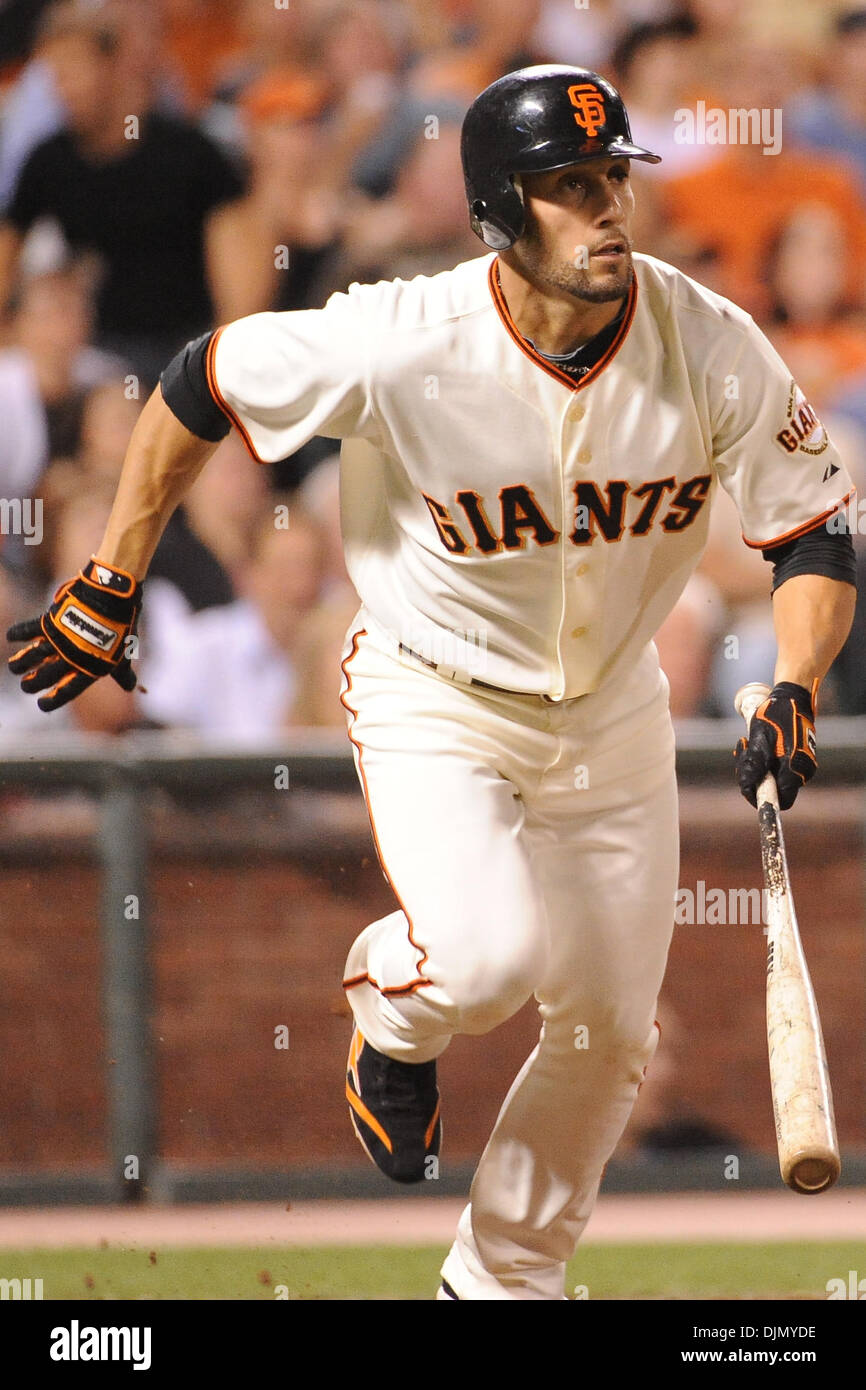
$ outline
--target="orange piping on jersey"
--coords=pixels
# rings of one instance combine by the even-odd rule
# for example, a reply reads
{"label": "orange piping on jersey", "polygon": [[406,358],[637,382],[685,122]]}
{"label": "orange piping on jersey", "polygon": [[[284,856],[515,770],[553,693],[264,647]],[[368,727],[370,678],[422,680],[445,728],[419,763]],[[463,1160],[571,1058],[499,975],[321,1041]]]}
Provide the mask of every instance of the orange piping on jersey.
{"label": "orange piping on jersey", "polygon": [[607,350],[595,365],[580,380],[576,380],[547,360],[531,346],[520,333],[511,316],[501,288],[497,258],[491,263],[488,280],[493,302],[506,329],[518,347],[540,368],[574,392],[579,391],[596,379],[620,349],[630,328],[635,312],[638,291],[636,275],[632,278],[624,317],[616,336]]}
{"label": "orange piping on jersey", "polygon": [[818,527],[832,515],[843,507],[855,494],[856,489],[852,488],[845,497],[821,514],[806,523],[768,541],[755,542],[749,541],[744,534],[742,538],[745,545],[757,549],[770,548],[796,538]]}
{"label": "orange piping on jersey", "polygon": [[[363,747],[354,735],[350,725],[348,737],[358,751],[358,764],[373,837],[378,857],[386,878],[407,920],[409,940],[414,949],[421,953],[417,966],[417,978],[403,985],[395,986],[381,986],[367,973],[342,981],[345,990],[366,982],[383,995],[392,996],[409,994],[422,987],[431,985],[432,981],[423,976],[422,971],[428,959],[428,952],[414,939],[412,920],[401,898],[385,863],[373,815],[368,785],[363,765]],[[352,681],[348,666],[357,653],[359,636],[367,636],[365,628],[353,633],[352,650],[340,665],[347,681],[347,690],[340,695],[340,701],[351,716],[353,725],[358,712],[346,701],[352,687]]]}
{"label": "orange piping on jersey", "polygon": [[205,358],[207,384],[215,403],[239,433],[248,451],[254,460],[259,463],[267,462],[259,457],[253,445],[249,434],[239,418],[225,400],[221,393],[217,384],[214,366],[214,360],[216,345],[223,331],[224,326],[216,330],[208,345]]}
{"label": "orange piping on jersey", "polygon": [[[412,993],[418,988],[433,983],[427,979],[419,979],[406,985],[396,986],[381,986],[369,973],[365,973],[342,982],[342,986],[346,991],[363,983],[368,983],[381,994],[389,996],[400,996]],[[411,929],[409,935],[414,948],[419,951],[423,949],[411,938]],[[426,951],[423,956],[423,960],[427,959]]]}

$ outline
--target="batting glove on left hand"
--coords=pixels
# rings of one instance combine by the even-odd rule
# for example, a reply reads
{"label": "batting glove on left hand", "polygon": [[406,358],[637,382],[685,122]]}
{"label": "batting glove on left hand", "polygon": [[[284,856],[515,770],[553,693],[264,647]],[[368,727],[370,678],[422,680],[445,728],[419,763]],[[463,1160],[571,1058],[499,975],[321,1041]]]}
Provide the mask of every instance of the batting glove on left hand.
{"label": "batting glove on left hand", "polygon": [[779,682],[752,718],[748,738],[741,738],[734,752],[738,782],[742,793],[753,806],[757,806],[757,788],[769,771],[773,774],[777,784],[780,809],[787,810],[792,806],[801,787],[814,776],[817,769],[814,700],[818,682],[811,691],[792,682]]}
{"label": "batting glove on left hand", "polygon": [[28,641],[28,645],[9,658],[9,668],[21,678],[21,689],[32,694],[53,687],[36,701],[40,709],[49,713],[78,696],[98,678],[110,674],[124,690],[131,691],[138,681],[130,663],[126,639],[134,633],[141,604],[141,586],[131,574],[92,558],[76,578],[59,587],[49,610],[40,617],[13,625],[6,633],[9,642]]}

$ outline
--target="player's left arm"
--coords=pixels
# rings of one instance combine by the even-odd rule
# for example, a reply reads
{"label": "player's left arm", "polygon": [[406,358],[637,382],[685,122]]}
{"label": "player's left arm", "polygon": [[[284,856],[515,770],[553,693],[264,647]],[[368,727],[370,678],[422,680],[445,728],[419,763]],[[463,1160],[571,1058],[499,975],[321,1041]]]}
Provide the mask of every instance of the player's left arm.
{"label": "player's left arm", "polygon": [[[853,547],[847,535],[831,544],[825,532],[818,540],[827,558],[823,573],[796,573],[779,584],[773,592],[773,615],[778,647],[773,689],[752,720],[748,739],[742,738],[735,752],[739,785],[744,796],[756,806],[757,789],[768,771],[776,777],[781,810],[790,808],[800,789],[817,771],[817,743],[815,729],[818,687],[847,639],[853,621],[856,599]],[[850,571],[844,579],[831,576],[826,570],[841,572],[850,563]]]}
{"label": "player's left arm", "polygon": [[752,720],[748,739],[741,739],[735,751],[738,781],[743,795],[755,805],[757,788],[769,771],[777,778],[780,807],[786,810],[817,769],[815,719],[818,688],[850,632],[856,598],[856,561],[845,510],[853,495],[853,483],[825,429],[774,348],[750,319],[729,311],[728,322],[737,323],[738,350],[718,375],[724,352],[735,351],[725,332],[719,335],[719,356],[707,379],[715,408],[713,423],[714,462],[720,481],[738,508],[745,545],[759,550],[773,566],[772,603],[778,650],[773,689]]}
{"label": "player's left arm", "polygon": [[838,580],[825,574],[796,574],[773,592],[773,618],[778,648],[773,688],[752,719],[748,738],[741,738],[734,755],[737,760],[737,778],[743,796],[754,806],[758,805],[758,789],[769,770],[777,780],[779,808],[786,810],[793,805],[799,790],[817,772],[817,742],[815,728],[817,689],[844,645],[851,627],[857,595],[852,581]]}
{"label": "player's left arm", "polygon": [[773,594],[773,613],[778,646],[774,688],[751,722],[749,739],[742,738],[736,751],[738,781],[743,795],[756,806],[757,789],[768,771],[776,777],[781,810],[791,807],[800,788],[817,772],[817,742],[815,728],[818,687],[850,634],[857,594],[854,584],[818,574],[799,574],[786,581]]}
{"label": "player's left arm", "polygon": [[818,574],[800,574],[789,579],[776,590],[773,597],[773,612],[778,651],[774,680],[778,682],[791,682],[810,691],[814,682],[823,680],[848,637],[852,625],[856,601],[856,590],[853,584]]}

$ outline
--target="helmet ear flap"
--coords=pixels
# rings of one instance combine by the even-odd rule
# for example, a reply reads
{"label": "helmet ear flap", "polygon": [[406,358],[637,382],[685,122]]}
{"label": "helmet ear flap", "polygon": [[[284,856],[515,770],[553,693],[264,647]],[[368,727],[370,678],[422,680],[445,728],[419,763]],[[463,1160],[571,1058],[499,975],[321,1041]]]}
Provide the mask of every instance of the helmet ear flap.
{"label": "helmet ear flap", "polygon": [[496,213],[491,209],[489,201],[483,198],[474,198],[470,204],[470,224],[473,230],[490,249],[500,251],[510,248],[523,232],[525,221],[522,193],[515,188],[512,179],[508,178],[505,186],[496,195]]}

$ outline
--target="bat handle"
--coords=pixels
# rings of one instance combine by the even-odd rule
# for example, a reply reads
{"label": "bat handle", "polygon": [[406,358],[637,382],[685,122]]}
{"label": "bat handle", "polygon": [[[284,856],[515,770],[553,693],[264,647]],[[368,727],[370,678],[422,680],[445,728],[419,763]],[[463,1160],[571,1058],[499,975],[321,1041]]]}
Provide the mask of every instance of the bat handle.
{"label": "bat handle", "polygon": [[[755,713],[771,693],[770,687],[760,682],[752,682],[740,688],[735,697],[734,703],[736,711],[744,717],[748,734]],[[757,788],[757,798],[758,806],[768,802],[779,809],[778,794],[775,779],[769,772]]]}
{"label": "bat handle", "polygon": [[736,711],[744,718],[748,730],[755,712],[771,693],[770,689],[766,684],[759,682],[752,682],[740,688],[735,697],[734,703]]}

